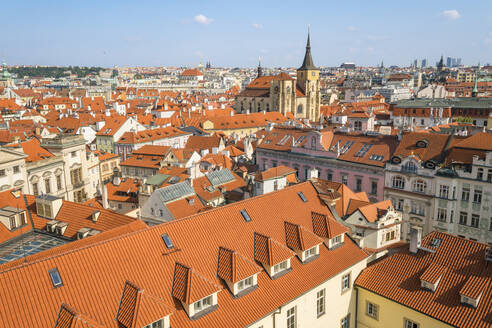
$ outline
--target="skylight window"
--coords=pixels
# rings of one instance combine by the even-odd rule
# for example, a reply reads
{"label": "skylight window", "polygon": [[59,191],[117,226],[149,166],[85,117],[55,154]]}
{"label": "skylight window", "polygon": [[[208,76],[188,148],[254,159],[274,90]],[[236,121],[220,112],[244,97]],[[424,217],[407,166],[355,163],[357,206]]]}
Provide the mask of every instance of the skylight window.
{"label": "skylight window", "polygon": [[352,146],[355,143],[352,141],[347,141],[343,146],[341,149],[341,154],[345,154]]}
{"label": "skylight window", "polygon": [[164,234],[163,233],[162,238],[167,248],[170,249],[174,248],[174,245],[171,239],[168,234]]}
{"label": "skylight window", "polygon": [[372,144],[364,144],[360,150],[353,156],[357,157],[363,157],[372,146]]}
{"label": "skylight window", "polygon": [[301,143],[306,137],[307,136],[303,135],[301,136],[296,140],[295,144],[297,145]]}
{"label": "skylight window", "polygon": [[249,215],[245,209],[241,210],[240,212],[246,222],[250,222],[251,220],[250,216]]}
{"label": "skylight window", "polygon": [[305,196],[302,192],[298,192],[298,195],[303,202],[307,202],[307,200]]}
{"label": "skylight window", "polygon": [[54,268],[49,270],[49,274],[51,278],[53,285],[55,288],[63,285],[63,283],[60,275],[57,268]]}
{"label": "skylight window", "polygon": [[442,239],[440,238],[435,238],[431,241],[430,245],[431,247],[435,247],[435,248],[439,247],[442,241]]}
{"label": "skylight window", "polygon": [[291,136],[292,135],[288,134],[284,136],[283,136],[281,140],[276,144],[278,145],[284,145]]}

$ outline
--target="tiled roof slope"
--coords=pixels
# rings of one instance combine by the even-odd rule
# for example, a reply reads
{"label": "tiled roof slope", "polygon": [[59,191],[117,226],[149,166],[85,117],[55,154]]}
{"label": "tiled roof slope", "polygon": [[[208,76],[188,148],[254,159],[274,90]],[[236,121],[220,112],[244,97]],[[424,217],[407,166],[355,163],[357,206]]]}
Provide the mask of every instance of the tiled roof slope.
{"label": "tiled roof slope", "polygon": [[[411,133],[404,134],[399,144],[394,153],[394,156],[400,156],[403,158],[413,155],[423,161],[434,160],[439,162],[445,149],[450,136],[445,134],[437,134],[421,132],[409,132]],[[418,141],[424,141],[428,142],[427,147],[423,148],[420,148],[416,145]]]}
{"label": "tiled roof slope", "polygon": [[[190,217],[173,221],[61,254],[0,272],[0,290],[8,291],[0,294],[0,306],[3,310],[0,319],[0,327],[53,327],[61,304],[65,302],[108,327],[116,327],[115,315],[118,308],[125,282],[130,281],[151,294],[162,299],[174,312],[170,317],[172,327],[243,327],[270,313],[283,304],[306,292],[342,271],[365,259],[367,255],[350,239],[337,249],[329,250],[325,246],[320,247],[319,258],[307,264],[301,264],[296,258],[291,261],[292,271],[273,281],[265,271],[258,274],[258,289],[237,299],[224,289],[218,293],[218,309],[196,320],[190,320],[181,305],[171,294],[176,263],[182,263],[192,268],[210,282],[224,288],[223,282],[217,276],[217,259],[219,247],[231,249],[253,260],[254,248],[254,232],[262,233],[285,245],[284,223],[286,219],[307,229],[312,230],[311,211],[329,214],[328,210],[309,181],[282,190],[206,211]],[[55,266],[58,270],[64,285],[54,289],[47,271]],[[170,253],[160,236],[165,233],[170,237],[175,250]],[[243,208],[249,213],[252,221],[246,222],[240,213]],[[298,194],[301,190],[308,201],[303,203]]]}
{"label": "tiled roof slope", "polygon": [[[435,253],[423,250],[419,250],[417,254],[412,254],[406,249],[368,267],[360,274],[355,283],[358,286],[455,327],[492,327],[491,311],[492,307],[492,263],[487,266],[484,255],[487,245],[439,232],[432,232],[422,239],[422,246],[430,248],[429,244],[435,237],[442,240],[439,247],[434,247]],[[479,277],[479,286],[483,287],[481,296],[477,309],[460,303],[460,292],[469,283],[469,279],[478,279],[474,277]],[[441,277],[435,291],[433,292],[421,288],[421,278],[423,273],[425,279],[436,280],[432,272],[424,273],[430,268],[435,268]]]}

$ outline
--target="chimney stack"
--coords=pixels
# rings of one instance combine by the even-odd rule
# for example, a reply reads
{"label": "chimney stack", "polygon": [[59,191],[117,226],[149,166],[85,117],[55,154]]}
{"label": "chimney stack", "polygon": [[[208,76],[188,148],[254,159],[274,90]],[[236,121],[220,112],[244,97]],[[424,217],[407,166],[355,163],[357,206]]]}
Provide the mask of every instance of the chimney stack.
{"label": "chimney stack", "polygon": [[410,229],[410,247],[409,249],[411,253],[416,254],[421,244],[422,232],[422,227],[412,226]]}

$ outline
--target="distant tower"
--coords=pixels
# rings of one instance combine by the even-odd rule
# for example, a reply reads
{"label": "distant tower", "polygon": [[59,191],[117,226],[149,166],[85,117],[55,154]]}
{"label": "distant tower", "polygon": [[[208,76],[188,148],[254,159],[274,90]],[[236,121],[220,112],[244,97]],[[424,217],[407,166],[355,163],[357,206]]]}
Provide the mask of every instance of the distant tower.
{"label": "distant tower", "polygon": [[442,54],[440,60],[437,65],[438,72],[440,72],[444,71],[445,67],[443,55]]}
{"label": "distant tower", "polygon": [[261,57],[259,57],[259,63],[257,69],[257,76],[258,78],[262,76],[263,76],[263,70],[261,66]]}
{"label": "distant tower", "polygon": [[471,94],[472,97],[477,97],[478,95],[478,78],[480,66],[480,63],[479,63],[476,70],[475,75],[474,83],[474,87]]}
{"label": "distant tower", "polygon": [[308,27],[308,32],[305,56],[301,67],[297,71],[297,85],[302,90],[306,97],[306,104],[297,104],[297,108],[295,110],[295,116],[299,118],[306,118],[312,121],[315,121],[319,119],[319,111],[321,98],[320,95],[319,68],[314,65],[311,53],[310,38],[310,31]]}

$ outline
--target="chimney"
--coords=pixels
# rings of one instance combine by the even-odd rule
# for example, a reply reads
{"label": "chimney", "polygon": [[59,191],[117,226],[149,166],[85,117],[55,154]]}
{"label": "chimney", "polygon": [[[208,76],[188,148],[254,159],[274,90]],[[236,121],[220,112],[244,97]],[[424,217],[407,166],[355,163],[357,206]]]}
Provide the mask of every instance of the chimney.
{"label": "chimney", "polygon": [[93,212],[92,211],[91,218],[94,223],[97,222],[98,218],[100,214],[100,212],[101,211],[97,210]]}
{"label": "chimney", "polygon": [[102,189],[102,204],[105,209],[109,208],[108,197],[107,192],[107,188],[105,184],[103,182]]}
{"label": "chimney", "polygon": [[410,229],[410,247],[409,249],[411,253],[416,254],[421,244],[422,232],[422,228],[417,226],[412,226]]}

